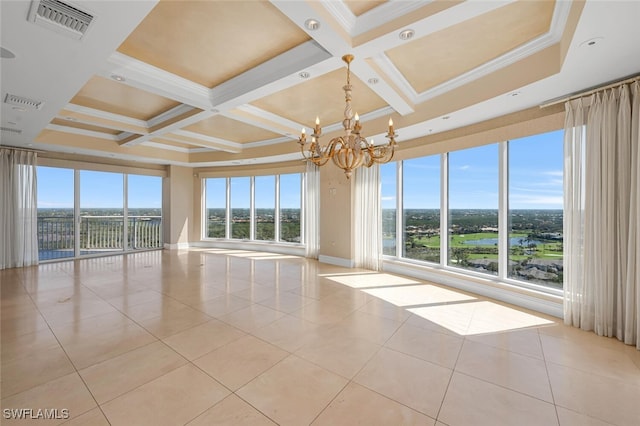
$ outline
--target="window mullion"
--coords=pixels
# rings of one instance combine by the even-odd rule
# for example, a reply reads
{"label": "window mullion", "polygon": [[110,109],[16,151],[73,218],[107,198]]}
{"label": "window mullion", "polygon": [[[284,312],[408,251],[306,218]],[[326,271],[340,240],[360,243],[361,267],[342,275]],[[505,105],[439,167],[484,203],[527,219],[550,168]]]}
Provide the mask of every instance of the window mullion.
{"label": "window mullion", "polygon": [[280,233],[280,224],[281,220],[280,215],[280,175],[276,175],[276,180],[275,187],[276,193],[275,195],[276,199],[274,225],[274,239],[277,243],[281,240]]}
{"label": "window mullion", "polygon": [[226,199],[225,204],[226,202],[225,223],[225,238],[230,240],[231,234],[231,210],[230,212],[231,206],[230,200],[231,194],[231,181],[229,177],[225,177],[226,185]]}
{"label": "window mullion", "polygon": [[508,275],[509,259],[509,216],[508,193],[508,141],[499,142],[499,200],[498,223],[498,275],[501,280],[505,279]]}
{"label": "window mullion", "polygon": [[440,191],[441,196],[440,199],[440,266],[446,266],[448,262],[449,243],[448,236],[449,219],[448,202],[448,182],[449,184],[448,175],[448,153],[441,154],[440,169],[441,170],[440,179],[441,184]]}
{"label": "window mullion", "polygon": [[124,173],[123,176],[123,232],[122,236],[123,240],[123,251],[127,251],[131,249],[129,245],[128,230],[129,217],[128,210],[128,174]]}
{"label": "window mullion", "polygon": [[403,208],[404,210],[403,201],[403,161],[398,161],[396,169],[396,220],[396,250],[395,257],[404,257],[404,215]]}
{"label": "window mullion", "polygon": [[255,209],[255,176],[251,176],[250,179],[250,231],[249,240],[255,240],[256,230],[256,226],[255,222],[256,218]]}

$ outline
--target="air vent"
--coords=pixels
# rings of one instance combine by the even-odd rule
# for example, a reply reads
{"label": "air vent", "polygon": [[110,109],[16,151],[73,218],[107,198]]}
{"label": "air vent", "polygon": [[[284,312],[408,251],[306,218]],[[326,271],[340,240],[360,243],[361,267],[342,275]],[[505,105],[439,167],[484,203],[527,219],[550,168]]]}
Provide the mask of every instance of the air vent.
{"label": "air vent", "polygon": [[28,16],[28,20],[35,23],[64,35],[69,36],[75,39],[81,39],[85,34],[94,18],[94,16],[71,5],[58,0],[32,0],[31,8]]}
{"label": "air vent", "polygon": [[39,101],[7,93],[4,100],[4,103],[11,105],[18,108],[22,108],[25,110],[40,110],[45,102]]}
{"label": "air vent", "polygon": [[22,133],[22,130],[13,128],[4,127],[0,127],[0,130],[3,132],[7,132],[11,133],[20,134]]}

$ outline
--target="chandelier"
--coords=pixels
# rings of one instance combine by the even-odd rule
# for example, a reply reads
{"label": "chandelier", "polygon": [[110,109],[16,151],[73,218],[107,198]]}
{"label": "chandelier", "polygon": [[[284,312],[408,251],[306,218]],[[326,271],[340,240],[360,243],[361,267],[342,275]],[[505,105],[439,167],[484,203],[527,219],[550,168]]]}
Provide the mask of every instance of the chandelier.
{"label": "chandelier", "polygon": [[388,163],[393,157],[396,144],[393,122],[390,118],[387,136],[389,140],[385,145],[375,145],[372,138],[369,142],[361,133],[362,127],[357,113],[353,116],[351,104],[350,64],[354,58],[350,53],[341,58],[347,65],[347,81],[343,89],[345,93],[345,105],[343,125],[344,134],[330,140],[326,146],[320,145],[320,137],[322,133],[318,116],[316,119],[310,144],[307,144],[305,129],[303,128],[298,142],[304,159],[322,167],[331,159],[339,167],[344,170],[347,180],[351,177],[353,170],[361,166],[371,167],[375,163]]}

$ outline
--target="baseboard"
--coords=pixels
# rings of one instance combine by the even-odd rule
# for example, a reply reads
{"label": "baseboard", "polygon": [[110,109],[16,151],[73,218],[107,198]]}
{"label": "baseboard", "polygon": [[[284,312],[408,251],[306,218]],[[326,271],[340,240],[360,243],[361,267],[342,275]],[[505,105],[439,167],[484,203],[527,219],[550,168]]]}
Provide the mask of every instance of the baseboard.
{"label": "baseboard", "polygon": [[203,241],[190,243],[190,247],[195,248],[219,248],[237,250],[244,250],[264,252],[274,253],[304,257],[305,253],[305,246],[294,244],[284,244],[272,242],[267,242],[245,241],[239,240],[237,241],[221,240],[219,241]]}
{"label": "baseboard", "polygon": [[320,263],[325,263],[348,268],[355,268],[355,261],[350,259],[346,259],[342,258],[323,255],[319,255],[318,259]]}
{"label": "baseboard", "polygon": [[419,267],[415,265],[405,265],[394,262],[384,262],[383,269],[385,271],[420,279],[488,297],[528,309],[547,314],[559,318],[563,318],[563,303],[561,297],[544,294],[522,288],[510,289],[508,285],[500,285],[493,282],[483,283],[481,279],[470,278],[448,271],[436,270],[426,267]]}
{"label": "baseboard", "polygon": [[190,244],[188,243],[176,243],[172,244],[168,243],[165,243],[164,246],[165,249],[172,250],[188,249],[190,246]]}

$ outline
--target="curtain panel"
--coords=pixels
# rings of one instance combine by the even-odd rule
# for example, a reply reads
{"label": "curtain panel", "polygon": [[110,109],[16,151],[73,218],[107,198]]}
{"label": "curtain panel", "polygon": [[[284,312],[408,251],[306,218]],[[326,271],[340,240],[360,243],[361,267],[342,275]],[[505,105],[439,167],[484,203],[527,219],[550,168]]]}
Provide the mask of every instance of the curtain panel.
{"label": "curtain panel", "polygon": [[307,161],[305,178],[304,209],[303,213],[304,217],[303,227],[305,242],[305,257],[310,258],[317,259],[319,255],[319,235],[320,213],[320,177],[319,166]]}
{"label": "curtain panel", "polygon": [[587,98],[576,99],[565,104],[565,214],[564,237],[565,250],[564,299],[565,323],[609,337],[615,337],[627,344],[640,348],[640,177],[639,170],[640,164],[640,82],[636,81],[616,88],[596,93]]}
{"label": "curtain panel", "polygon": [[382,238],[381,201],[381,189],[379,165],[375,164],[369,168],[363,167],[356,169],[355,177],[354,219],[355,253],[355,266],[376,271],[381,270]]}
{"label": "curtain panel", "polygon": [[28,266],[38,264],[37,213],[37,201],[36,166],[37,156],[35,152],[5,148],[0,148],[0,269]]}

